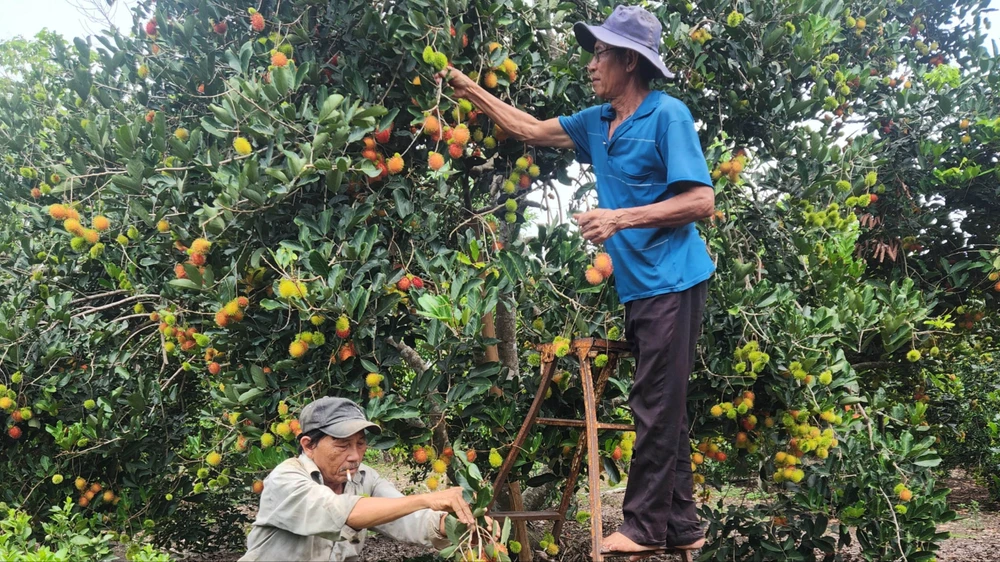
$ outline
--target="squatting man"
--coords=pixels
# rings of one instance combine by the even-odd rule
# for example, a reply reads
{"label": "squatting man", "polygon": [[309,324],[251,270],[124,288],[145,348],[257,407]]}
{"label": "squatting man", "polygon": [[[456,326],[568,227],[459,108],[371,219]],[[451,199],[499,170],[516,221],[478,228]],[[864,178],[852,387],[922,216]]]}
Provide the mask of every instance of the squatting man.
{"label": "squatting man", "polygon": [[[356,403],[344,398],[324,397],[305,405],[299,417],[302,428],[299,438],[300,456],[281,462],[265,480],[258,514],[248,538],[248,551],[239,561],[359,561],[369,528],[397,541],[443,549],[450,545],[445,533],[445,517],[452,512],[462,524],[473,525],[475,520],[460,486],[420,495],[405,496],[390,482],[362,462],[367,446],[367,434],[381,434],[379,426],[367,420],[362,410]],[[495,526],[488,517],[486,525]]]}

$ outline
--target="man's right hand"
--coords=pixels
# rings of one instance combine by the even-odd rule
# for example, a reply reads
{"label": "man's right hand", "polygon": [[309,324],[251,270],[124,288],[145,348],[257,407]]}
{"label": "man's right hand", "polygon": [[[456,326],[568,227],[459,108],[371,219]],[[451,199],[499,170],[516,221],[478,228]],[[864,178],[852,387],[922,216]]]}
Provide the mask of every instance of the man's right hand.
{"label": "man's right hand", "polygon": [[429,493],[424,495],[428,508],[437,511],[445,511],[455,514],[459,521],[468,526],[476,525],[476,520],[471,511],[470,507],[463,497],[463,488],[459,487],[453,487],[441,491]]}
{"label": "man's right hand", "polygon": [[462,71],[451,66],[433,75],[436,81],[445,80],[454,89],[456,97],[469,100],[502,128],[510,134],[511,138],[536,146],[548,146],[560,148],[575,148],[574,142],[563,128],[558,118],[552,118],[545,121],[540,121],[528,114],[502,101],[480,87]]}
{"label": "man's right hand", "polygon": [[476,87],[476,83],[464,73],[453,67],[449,67],[435,74],[436,81],[446,80],[455,91],[456,96],[460,98],[469,98],[472,90]]}

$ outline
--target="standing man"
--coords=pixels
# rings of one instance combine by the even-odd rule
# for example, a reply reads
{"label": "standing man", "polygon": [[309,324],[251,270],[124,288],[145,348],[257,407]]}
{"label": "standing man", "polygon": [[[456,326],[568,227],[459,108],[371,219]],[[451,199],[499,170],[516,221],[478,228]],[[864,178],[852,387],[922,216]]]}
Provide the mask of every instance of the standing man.
{"label": "standing man", "polygon": [[461,486],[422,495],[404,496],[388,481],[362,462],[367,447],[366,432],[382,433],[377,425],[368,421],[358,404],[343,398],[323,397],[307,405],[300,414],[302,432],[299,436],[301,454],[278,465],[265,480],[257,518],[248,537],[248,551],[239,561],[328,561],[355,562],[359,559],[369,528],[399,541],[442,549],[450,545],[445,533],[445,512],[453,512],[463,524],[473,525],[475,521],[468,504],[463,499]]}
{"label": "standing man", "polygon": [[593,56],[587,67],[596,95],[608,103],[587,108],[574,115],[541,121],[495,98],[461,72],[451,68],[441,72],[459,97],[469,99],[514,138],[533,145],[575,149],[578,162],[591,164],[597,185],[599,208],[575,216],[585,239],[604,246],[614,261],[616,286],[625,308],[625,333],[636,361],[635,381],[628,398],[638,434],[623,507],[624,523],[617,532],[603,539],[602,551],[642,555],[661,548],[696,549],[704,545],[704,532],[696,516],[685,399],[707,295],[708,279],[716,269],[693,223],[714,213],[714,189],[689,109],[680,101],[649,86],[652,79],[675,77],[660,59],[661,25],[645,8],[619,5],[601,26],[575,24],[576,41]]}

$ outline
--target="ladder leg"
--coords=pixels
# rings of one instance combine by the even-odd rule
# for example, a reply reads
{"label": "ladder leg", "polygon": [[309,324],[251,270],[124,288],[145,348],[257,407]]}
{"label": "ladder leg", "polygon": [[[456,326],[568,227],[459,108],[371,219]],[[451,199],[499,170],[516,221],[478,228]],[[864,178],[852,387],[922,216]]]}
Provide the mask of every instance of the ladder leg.
{"label": "ladder leg", "polygon": [[603,557],[600,551],[603,534],[600,487],[600,449],[597,431],[597,410],[593,379],[591,373],[589,362],[586,356],[581,356],[580,360],[581,378],[585,410],[587,452],[588,456],[588,476],[589,484],[591,516],[592,558],[593,562],[603,562]]}
{"label": "ladder leg", "polygon": [[555,361],[550,349],[542,350],[543,358],[541,379],[538,391],[522,425],[514,441],[494,482],[494,494],[488,508],[492,508],[518,456],[530,430],[539,412],[546,393],[550,385],[555,368]]}
{"label": "ladder leg", "polygon": [[[554,524],[552,533],[555,539],[559,540],[569,506],[575,492],[577,480],[580,474],[586,441],[586,432],[580,434],[572,461],[570,471],[558,511],[564,519],[557,520]],[[609,377],[616,371],[617,362],[619,358],[617,353],[610,352],[608,363],[602,368],[598,377],[595,393],[595,406],[599,404]],[[594,512],[590,516],[595,517]],[[583,373],[580,375],[582,381]]]}
{"label": "ladder leg", "polygon": [[575,452],[571,464],[570,472],[565,486],[563,495],[558,510],[563,519],[557,520],[554,524],[552,534],[557,541],[559,540],[567,512],[575,491],[577,480],[580,474],[585,449],[586,439],[586,432],[579,435]]}
{"label": "ladder leg", "polygon": [[[515,538],[522,546],[521,552],[518,556],[519,562],[533,562],[533,551],[530,544],[530,538],[528,533],[527,522],[524,520],[515,520],[513,523],[514,534]],[[508,484],[511,500],[511,507],[513,511],[523,511],[524,508],[520,486],[519,482],[514,481]]]}

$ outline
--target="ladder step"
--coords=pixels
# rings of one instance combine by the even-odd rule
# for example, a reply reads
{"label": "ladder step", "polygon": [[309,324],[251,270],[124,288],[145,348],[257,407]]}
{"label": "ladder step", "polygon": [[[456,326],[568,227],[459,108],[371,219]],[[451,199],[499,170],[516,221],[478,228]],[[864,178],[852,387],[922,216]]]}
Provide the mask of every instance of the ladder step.
{"label": "ladder step", "polygon": [[487,514],[494,519],[501,519],[508,518],[514,520],[562,520],[563,516],[557,511],[519,511],[497,512],[491,512]]}
{"label": "ladder step", "polygon": [[[587,423],[583,420],[575,420],[552,418],[544,418],[540,417],[535,420],[535,424],[569,427],[585,427]],[[622,424],[598,422],[596,427],[601,430],[634,431],[634,425],[630,424]]]}

